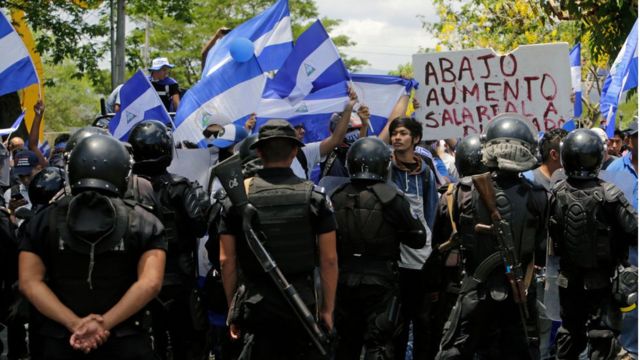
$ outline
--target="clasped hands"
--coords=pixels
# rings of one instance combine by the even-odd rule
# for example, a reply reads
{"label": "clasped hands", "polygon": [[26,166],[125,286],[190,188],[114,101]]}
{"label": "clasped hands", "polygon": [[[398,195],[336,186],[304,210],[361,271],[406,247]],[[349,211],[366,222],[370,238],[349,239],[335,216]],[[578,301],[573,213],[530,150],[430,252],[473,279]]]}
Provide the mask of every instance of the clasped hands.
{"label": "clasped hands", "polygon": [[79,320],[73,328],[73,332],[69,341],[71,346],[76,350],[88,353],[94,350],[106,342],[110,334],[109,330],[106,329],[104,325],[104,320],[102,316],[94,314],[91,314]]}

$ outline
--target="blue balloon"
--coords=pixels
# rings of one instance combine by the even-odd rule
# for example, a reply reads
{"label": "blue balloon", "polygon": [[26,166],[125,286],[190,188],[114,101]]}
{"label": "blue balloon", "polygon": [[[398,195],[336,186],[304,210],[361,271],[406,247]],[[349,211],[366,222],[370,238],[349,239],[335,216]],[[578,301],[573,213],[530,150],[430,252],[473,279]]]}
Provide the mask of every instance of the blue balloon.
{"label": "blue balloon", "polygon": [[238,62],[245,62],[249,60],[254,54],[254,44],[249,39],[242,37],[235,39],[231,41],[229,48],[230,54],[233,59]]}

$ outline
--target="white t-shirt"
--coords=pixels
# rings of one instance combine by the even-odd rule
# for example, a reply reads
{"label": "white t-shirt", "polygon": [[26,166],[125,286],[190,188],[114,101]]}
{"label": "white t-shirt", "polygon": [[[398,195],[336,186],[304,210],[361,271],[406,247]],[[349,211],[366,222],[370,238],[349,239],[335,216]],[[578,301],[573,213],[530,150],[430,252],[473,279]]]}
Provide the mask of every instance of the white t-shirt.
{"label": "white t-shirt", "polygon": [[305,180],[309,178],[312,170],[316,164],[324,160],[325,157],[320,154],[320,147],[321,141],[306,144],[301,148],[307,160],[307,166],[308,170],[306,176],[303,168],[299,161],[295,157],[290,167],[296,176]]}

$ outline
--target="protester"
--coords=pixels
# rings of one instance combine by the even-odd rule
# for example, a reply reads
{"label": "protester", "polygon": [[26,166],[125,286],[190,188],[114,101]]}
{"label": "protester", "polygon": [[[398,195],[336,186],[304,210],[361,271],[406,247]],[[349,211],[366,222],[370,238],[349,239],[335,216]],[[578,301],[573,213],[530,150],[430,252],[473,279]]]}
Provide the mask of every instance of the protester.
{"label": "protester", "polygon": [[161,57],[153,59],[151,67],[149,67],[150,74],[149,79],[160,97],[167,111],[172,112],[177,111],[180,101],[180,90],[179,85],[174,78],[169,77],[169,71],[176,66],[170,63],[166,57]]}
{"label": "protester", "polygon": [[533,170],[528,171],[523,174],[526,178],[550,191],[553,185],[551,182],[552,177],[556,171],[562,168],[562,165],[560,157],[560,142],[566,137],[568,133],[565,129],[557,128],[544,133],[538,144],[542,162],[540,166]]}
{"label": "protester", "polygon": [[388,129],[393,150],[391,180],[410,203],[412,211],[422,223],[426,231],[426,245],[419,249],[413,249],[401,244],[401,255],[399,265],[400,287],[400,297],[402,305],[402,314],[405,321],[401,334],[397,339],[395,348],[396,358],[401,358],[405,352],[410,328],[413,335],[413,359],[426,359],[429,328],[429,320],[432,302],[432,294],[437,292],[436,280],[424,275],[422,269],[432,250],[431,245],[433,224],[435,217],[438,199],[435,176],[421,156],[415,154],[415,148],[422,138],[422,124],[412,118],[400,117],[391,121]]}
{"label": "protester", "polygon": [[[608,150],[605,150],[601,170],[606,170],[611,163],[615,160],[619,158],[618,157],[610,154]],[[608,139],[606,133],[602,128],[592,128],[591,131],[592,131],[598,135],[605,145],[606,148],[608,141]]]}

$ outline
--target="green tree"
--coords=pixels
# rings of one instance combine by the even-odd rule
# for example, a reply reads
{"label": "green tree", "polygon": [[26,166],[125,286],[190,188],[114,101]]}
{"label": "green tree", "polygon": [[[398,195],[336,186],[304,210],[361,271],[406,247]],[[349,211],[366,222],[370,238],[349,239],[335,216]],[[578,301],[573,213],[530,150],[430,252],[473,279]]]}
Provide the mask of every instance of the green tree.
{"label": "green tree", "polygon": [[387,74],[395,76],[400,76],[406,78],[413,78],[413,69],[412,64],[408,62],[404,64],[398,65],[396,70],[392,70]]}
{"label": "green tree", "polygon": [[45,86],[46,102],[45,131],[50,132],[68,131],[71,128],[82,127],[91,124],[93,120],[99,112],[99,95],[94,92],[92,88],[90,79],[86,76],[79,77],[73,76],[76,72],[75,66],[72,62],[68,61],[58,65],[53,65],[49,62],[45,62],[45,72],[51,80]]}

